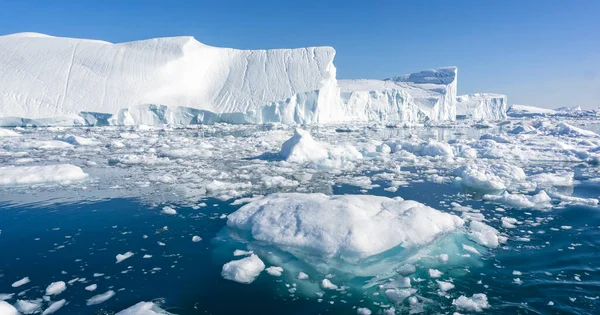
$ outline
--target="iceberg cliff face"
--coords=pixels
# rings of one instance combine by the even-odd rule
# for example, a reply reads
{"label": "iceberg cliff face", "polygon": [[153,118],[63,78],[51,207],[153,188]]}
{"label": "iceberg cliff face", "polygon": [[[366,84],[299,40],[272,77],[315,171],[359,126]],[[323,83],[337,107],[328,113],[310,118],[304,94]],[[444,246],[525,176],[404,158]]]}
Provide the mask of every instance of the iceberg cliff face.
{"label": "iceberg cliff face", "polygon": [[481,119],[488,120],[503,120],[507,118],[507,99],[505,95],[488,93],[479,93],[475,94],[457,96],[456,111],[456,115],[466,118],[481,120]]}
{"label": "iceberg cliff face", "polygon": [[[38,121],[43,118],[73,117],[83,112],[113,114],[117,121],[120,114],[126,122],[130,118],[144,118],[131,112],[139,112],[139,106],[147,107],[151,104],[186,107],[192,112],[196,110],[207,111],[215,114],[252,112],[261,109],[265,104],[286,99],[299,93],[319,90],[330,80],[335,80],[334,49],[330,47],[270,50],[239,50],[207,46],[190,37],[161,38],[117,44],[93,40],[52,37],[46,35],[29,33],[0,36],[0,117],[22,117]],[[149,113],[149,118],[156,119],[156,113]]]}

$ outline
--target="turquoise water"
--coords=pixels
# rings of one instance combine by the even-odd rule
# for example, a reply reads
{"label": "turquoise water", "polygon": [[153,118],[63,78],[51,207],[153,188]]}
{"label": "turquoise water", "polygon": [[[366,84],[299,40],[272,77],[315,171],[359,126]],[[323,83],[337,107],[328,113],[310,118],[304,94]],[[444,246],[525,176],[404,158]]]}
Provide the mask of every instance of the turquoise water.
{"label": "turquoise water", "polygon": [[[351,292],[345,297],[326,297],[319,303],[316,298],[290,293],[285,280],[269,276],[264,272],[249,286],[221,279],[220,273],[222,265],[232,259],[231,249],[244,249],[241,244],[219,238],[227,221],[220,216],[234,211],[239,207],[215,199],[203,200],[207,205],[198,209],[175,205],[178,215],[170,216],[159,214],[162,207],[133,199],[113,199],[87,203],[30,204],[5,202],[0,205],[0,293],[22,293],[17,299],[40,299],[50,282],[86,278],[68,285],[67,290],[58,296],[69,301],[57,314],[110,314],[128,307],[140,301],[155,301],[168,311],[179,314],[283,314],[356,313],[355,307],[372,307],[373,297],[360,292]],[[492,307],[488,313],[503,314],[540,314],[553,313],[592,314],[600,312],[600,210],[594,207],[568,206],[547,212],[509,209],[498,213],[495,206],[464,196],[460,186],[451,184],[414,183],[393,193],[378,187],[369,190],[370,194],[401,197],[418,201],[438,209],[451,212],[450,201],[456,201],[482,211],[490,220],[489,224],[500,229],[500,216],[510,216],[524,222],[539,222],[507,231],[511,239],[506,245],[484,254],[480,263],[454,270],[444,270],[454,281],[453,297],[485,292]],[[450,299],[437,295],[435,286],[427,281],[415,285],[422,297],[433,300],[423,312],[428,313],[451,313],[455,311]],[[114,297],[99,305],[87,306],[86,299],[110,289],[117,293]],[[600,194],[600,187],[592,185],[575,186],[574,196],[593,197]],[[359,188],[348,186],[334,186],[334,194],[361,193]],[[12,283],[26,276],[32,279],[30,283],[18,288],[11,288]],[[134,256],[117,264],[114,256],[129,251],[134,252]],[[97,283],[97,291],[87,292],[84,287]],[[191,241],[193,235],[201,236],[202,241],[195,243]],[[514,241],[520,237],[528,237],[530,241]],[[523,275],[513,276],[514,270],[520,271]],[[522,284],[514,283],[516,277],[521,278]]]}

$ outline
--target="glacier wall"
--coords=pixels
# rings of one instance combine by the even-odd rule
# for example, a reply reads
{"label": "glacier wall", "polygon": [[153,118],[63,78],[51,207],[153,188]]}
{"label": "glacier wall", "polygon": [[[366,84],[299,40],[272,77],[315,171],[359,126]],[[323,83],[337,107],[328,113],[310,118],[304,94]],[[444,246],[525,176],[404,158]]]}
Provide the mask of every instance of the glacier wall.
{"label": "glacier wall", "polygon": [[471,119],[482,120],[503,120],[507,119],[507,95],[487,93],[477,93],[474,94],[458,96],[456,106],[456,115]]}

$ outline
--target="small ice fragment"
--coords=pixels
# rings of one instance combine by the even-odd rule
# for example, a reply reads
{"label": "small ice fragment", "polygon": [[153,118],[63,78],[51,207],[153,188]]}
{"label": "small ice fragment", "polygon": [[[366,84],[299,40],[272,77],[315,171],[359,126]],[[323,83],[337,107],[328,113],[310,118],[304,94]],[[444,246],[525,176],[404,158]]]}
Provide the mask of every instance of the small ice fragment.
{"label": "small ice fragment", "polygon": [[447,282],[436,280],[436,281],[438,284],[440,290],[445,292],[450,290],[454,288],[455,287],[453,283]]}
{"label": "small ice fragment", "polygon": [[49,307],[41,314],[44,315],[52,314],[54,313],[64,306],[66,304],[66,300],[64,299],[57,301],[50,304]]}
{"label": "small ice fragment", "polygon": [[97,288],[97,284],[92,284],[90,285],[85,287],[85,290],[90,291],[95,291]]}
{"label": "small ice fragment", "polygon": [[197,236],[193,236],[192,239],[193,242],[199,242],[203,239],[201,237]]}
{"label": "small ice fragment", "polygon": [[333,290],[337,290],[338,288],[338,286],[334,284],[328,279],[323,279],[321,282],[321,287],[324,289]]}
{"label": "small ice fragment", "polygon": [[30,282],[30,279],[27,277],[25,277],[20,280],[17,281],[12,284],[12,287],[16,288],[26,284]]}
{"label": "small ice fragment", "polygon": [[163,207],[161,213],[169,215],[175,215],[177,214],[176,210],[168,206],[164,206],[166,207]]}
{"label": "small ice fragment", "polygon": [[46,295],[57,295],[61,293],[65,290],[66,290],[66,285],[64,281],[57,281],[59,282],[54,282],[49,285],[46,289]]}
{"label": "small ice fragment", "polygon": [[269,275],[278,277],[282,275],[283,269],[284,268],[276,266],[272,266],[265,269],[266,271]]}
{"label": "small ice fragment", "polygon": [[233,255],[237,257],[238,256],[247,256],[253,254],[253,251],[236,250],[235,250],[233,254]]}
{"label": "small ice fragment", "polygon": [[116,263],[119,263],[126,259],[127,259],[133,256],[134,254],[133,252],[129,251],[123,254],[117,254],[116,257]]}
{"label": "small ice fragment", "polygon": [[489,308],[490,306],[486,295],[482,293],[472,294],[471,298],[465,297],[467,296],[462,295],[457,299],[453,300],[452,304],[460,310],[470,311],[475,312],[481,312],[485,309]]}
{"label": "small ice fragment", "polygon": [[238,260],[234,260],[224,264],[222,270],[221,274],[224,279],[235,281],[241,283],[249,284],[254,281],[265,268],[263,261],[256,255],[252,254],[251,256]]}
{"label": "small ice fragment", "polygon": [[397,271],[400,275],[405,276],[412,274],[416,272],[416,268],[414,265],[410,264],[405,264],[403,265],[397,269]]}
{"label": "small ice fragment", "polygon": [[41,305],[42,301],[43,300],[39,299],[37,300],[18,300],[16,304],[17,307],[20,312],[24,314],[33,314],[39,312]]}
{"label": "small ice fragment", "polygon": [[436,269],[429,269],[428,272],[430,277],[433,278],[437,278],[441,277],[443,273],[440,271]]}
{"label": "small ice fragment", "polygon": [[479,251],[475,248],[471,246],[463,244],[462,245],[463,249],[469,252],[479,255],[481,255]]}
{"label": "small ice fragment", "polygon": [[99,304],[104,302],[111,298],[115,295],[115,292],[112,290],[110,290],[106,292],[101,294],[96,295],[87,300],[87,303],[85,303],[89,306]]}
{"label": "small ice fragment", "polygon": [[304,280],[309,279],[309,276],[305,273],[301,271],[302,272],[299,272],[296,278],[299,280]]}
{"label": "small ice fragment", "polygon": [[358,308],[357,310],[357,314],[360,315],[371,315],[371,313],[372,313],[370,309],[366,308]]}

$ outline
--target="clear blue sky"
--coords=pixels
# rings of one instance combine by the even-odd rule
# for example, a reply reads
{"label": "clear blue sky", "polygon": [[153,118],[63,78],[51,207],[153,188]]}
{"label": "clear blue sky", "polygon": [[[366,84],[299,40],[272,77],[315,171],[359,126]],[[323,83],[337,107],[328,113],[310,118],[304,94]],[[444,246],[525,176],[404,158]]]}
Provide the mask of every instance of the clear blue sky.
{"label": "clear blue sky", "polygon": [[494,92],[508,94],[509,103],[527,104],[549,107],[577,105],[588,108],[600,107],[600,0],[478,0],[464,1],[410,0],[368,1],[262,0],[252,1],[230,0],[180,0],[162,1],[112,0],[100,1],[84,0],[72,1],[66,0],[10,1],[0,0],[0,34],[30,31],[62,36],[101,39],[112,42],[119,42],[166,36],[191,35],[205,44],[245,49],[284,48],[325,45],[332,46],[337,49],[336,64],[339,78],[382,78],[441,66],[454,65],[459,66],[459,93]]}

